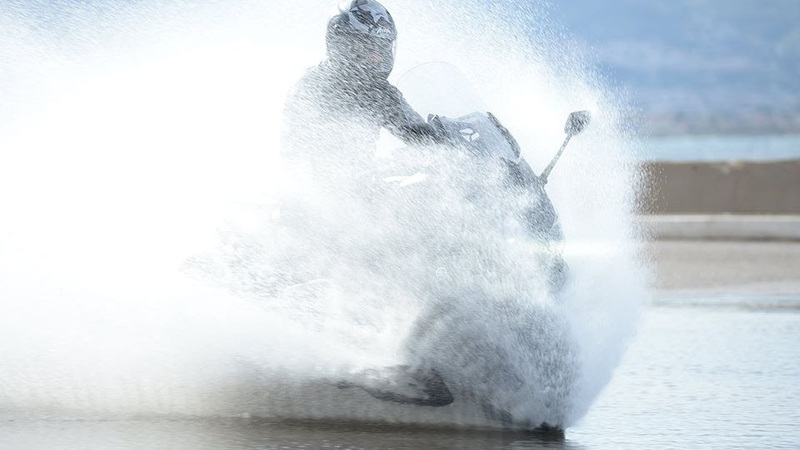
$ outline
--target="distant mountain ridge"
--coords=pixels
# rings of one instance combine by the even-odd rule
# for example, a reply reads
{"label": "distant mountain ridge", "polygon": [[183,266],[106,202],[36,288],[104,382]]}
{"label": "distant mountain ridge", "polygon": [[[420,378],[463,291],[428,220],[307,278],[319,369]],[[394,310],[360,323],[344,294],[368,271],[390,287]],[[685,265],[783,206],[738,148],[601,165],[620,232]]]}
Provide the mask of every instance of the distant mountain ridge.
{"label": "distant mountain ridge", "polygon": [[632,93],[637,104],[644,110],[656,132],[724,132],[729,131],[762,132],[800,131],[800,0],[676,0],[669,2],[652,2],[632,0],[599,3],[591,0],[570,0],[550,5],[550,14],[580,41],[588,45],[599,70]]}

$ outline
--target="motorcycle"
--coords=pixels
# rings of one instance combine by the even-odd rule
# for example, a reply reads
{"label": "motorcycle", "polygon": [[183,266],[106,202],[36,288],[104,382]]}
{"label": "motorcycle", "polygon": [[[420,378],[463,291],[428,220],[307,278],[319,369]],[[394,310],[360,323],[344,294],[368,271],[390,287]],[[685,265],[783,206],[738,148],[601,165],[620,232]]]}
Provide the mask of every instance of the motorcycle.
{"label": "motorcycle", "polygon": [[[568,411],[578,364],[565,319],[554,306],[529,301],[531,297],[545,295],[557,299],[567,280],[567,268],[560,250],[563,235],[555,208],[545,189],[550,175],[571,138],[583,132],[592,119],[588,110],[570,113],[564,128],[566,139],[542,174],[537,176],[522,156],[518,142],[492,113],[479,111],[452,118],[430,114],[428,122],[446,142],[420,154],[421,149],[410,149],[412,163],[398,164],[398,158],[392,158],[379,179],[385,184],[380,202],[403,228],[412,228],[415,235],[441,235],[441,222],[457,222],[455,233],[466,238],[447,241],[452,248],[438,248],[424,260],[442,274],[445,290],[434,294],[417,318],[404,344],[404,364],[364,370],[338,382],[339,388],[360,390],[381,401],[424,407],[477,411],[494,426],[543,431],[562,430]],[[516,267],[504,255],[523,250],[535,261],[540,283],[530,283],[530,267]],[[457,203],[457,214],[428,217],[423,225],[412,223],[419,209],[426,211]],[[482,251],[476,271],[461,268],[464,254],[473,250],[470,241],[477,236]],[[483,278],[487,272],[501,272],[489,283]],[[416,295],[429,295],[436,290],[428,286]],[[420,76],[426,82],[433,77],[428,74]],[[437,239],[422,239],[426,246]],[[416,211],[404,211],[411,204]],[[404,170],[411,174],[397,175]]]}
{"label": "motorcycle", "polygon": [[[338,247],[324,253],[347,259],[349,251],[364,259],[356,264],[367,276],[354,279],[352,272],[331,276],[328,258],[319,263],[299,262],[296,249],[274,252],[285,241],[298,241],[283,234],[291,225],[278,223],[267,242],[231,234],[225,241],[228,254],[218,261],[195,259],[189,265],[227,285],[234,292],[270,301],[272,307],[298,316],[298,323],[312,317],[331,317],[331,310],[324,299],[333,290],[371,290],[381,295],[419,299],[417,313],[399,349],[399,364],[360,368],[330,381],[337,389],[360,397],[356,402],[378,401],[388,406],[414,407],[420,416],[463,424],[555,432],[564,428],[570,411],[578,365],[569,327],[557,303],[569,275],[560,249],[564,238],[555,208],[546,191],[548,179],[571,138],[583,133],[592,118],[588,110],[570,113],[564,128],[567,137],[547,167],[538,176],[524,159],[518,142],[492,113],[474,110],[463,113],[428,116],[428,123],[441,138],[438,145],[393,151],[379,160],[378,169],[363,175],[358,183],[368,189],[366,224],[351,235],[394,226],[383,236],[369,238],[375,245],[352,251]],[[427,65],[405,76],[418,81],[425,92],[453,89],[457,94],[442,104],[460,103],[464,110],[477,102],[465,101],[463,77],[450,66]],[[380,314],[380,307],[368,312],[355,308],[339,314],[362,322],[362,316]],[[290,255],[290,259],[280,262],[264,257],[269,252]],[[350,334],[351,329],[341,326],[340,334]],[[334,232],[322,239],[327,246]],[[402,88],[407,95],[415,89]]]}

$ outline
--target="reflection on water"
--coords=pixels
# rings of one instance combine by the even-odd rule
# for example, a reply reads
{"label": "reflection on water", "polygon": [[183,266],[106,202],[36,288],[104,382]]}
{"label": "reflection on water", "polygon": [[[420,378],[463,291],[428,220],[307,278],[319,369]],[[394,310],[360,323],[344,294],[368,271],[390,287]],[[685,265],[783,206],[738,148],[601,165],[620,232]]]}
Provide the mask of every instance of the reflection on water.
{"label": "reflection on water", "polygon": [[562,437],[511,432],[399,427],[383,424],[363,424],[318,422],[294,423],[222,418],[194,419],[109,420],[95,420],[9,421],[0,426],[0,440],[12,448],[31,450],[60,448],[65,449],[111,449],[115,450],[142,449],[200,450],[209,449],[221,450],[268,449],[466,449],[579,449],[584,447],[572,443]]}
{"label": "reflection on water", "polygon": [[651,306],[638,334],[611,384],[581,424],[568,430],[565,437],[486,431],[392,426],[388,424],[363,424],[320,422],[291,423],[239,418],[213,418],[81,419],[22,417],[17,413],[0,415],[0,440],[3,448],[26,449],[101,449],[116,450],[139,449],[276,449],[280,448],[401,449],[555,449],[616,448],[794,448],[800,447],[800,410],[796,407],[800,399],[800,347],[800,310],[789,308],[748,308],[710,307],[698,302],[684,302],[675,307]]}
{"label": "reflection on water", "polygon": [[735,307],[734,297],[727,297],[724,307],[713,307],[698,299],[685,299],[681,306],[653,307],[648,310],[640,329],[613,381],[582,424],[568,431],[568,437],[601,448],[792,448],[800,448],[800,411],[797,407],[800,397],[800,310],[784,307],[766,307],[770,302],[740,298],[740,307]]}

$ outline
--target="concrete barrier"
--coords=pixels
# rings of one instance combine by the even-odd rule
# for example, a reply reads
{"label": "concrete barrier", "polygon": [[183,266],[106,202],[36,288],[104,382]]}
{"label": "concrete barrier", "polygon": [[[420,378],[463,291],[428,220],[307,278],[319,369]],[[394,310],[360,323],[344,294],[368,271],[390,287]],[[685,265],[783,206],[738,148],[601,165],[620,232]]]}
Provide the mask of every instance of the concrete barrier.
{"label": "concrete barrier", "polygon": [[641,214],[763,214],[800,215],[800,160],[773,162],[674,163],[670,162],[654,162],[642,163],[646,174],[647,188],[639,200]]}

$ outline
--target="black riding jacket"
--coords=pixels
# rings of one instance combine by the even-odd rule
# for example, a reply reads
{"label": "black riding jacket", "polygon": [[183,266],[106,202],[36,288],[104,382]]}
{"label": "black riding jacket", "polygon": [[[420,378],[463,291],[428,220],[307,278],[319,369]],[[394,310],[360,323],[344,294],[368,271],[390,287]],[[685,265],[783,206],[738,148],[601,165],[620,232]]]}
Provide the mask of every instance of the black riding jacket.
{"label": "black riding jacket", "polygon": [[383,78],[371,79],[349,75],[330,61],[325,61],[311,69],[300,79],[285,105],[281,149],[283,159],[290,164],[303,164],[318,176],[330,178],[340,178],[366,168],[374,156],[381,127],[385,128],[408,145],[439,143],[436,133],[406,101],[398,89]]}

